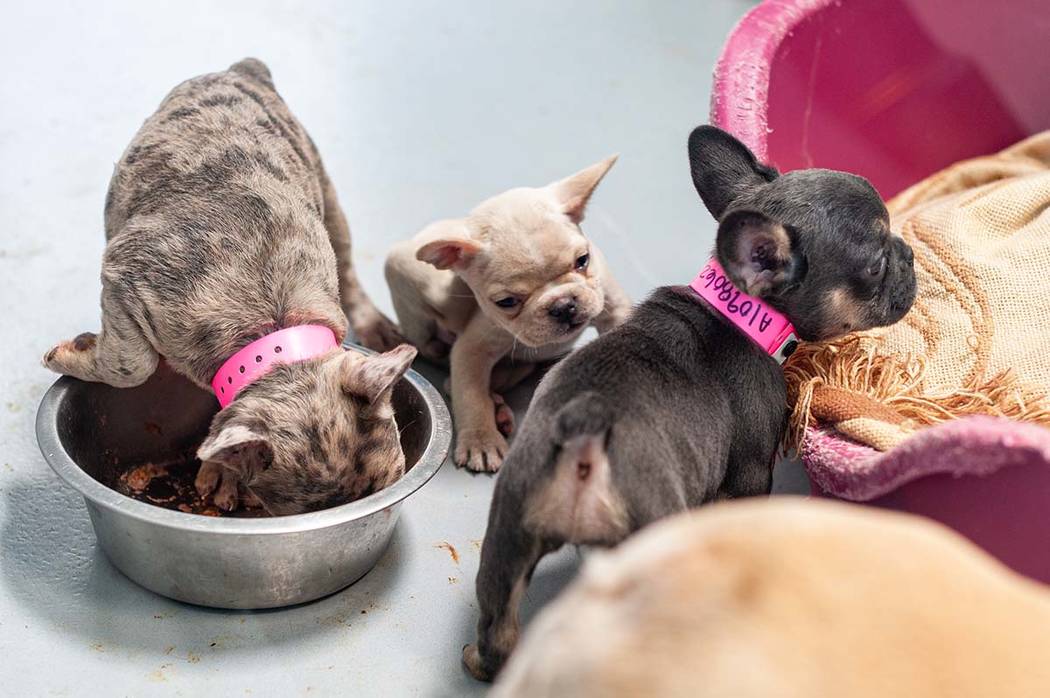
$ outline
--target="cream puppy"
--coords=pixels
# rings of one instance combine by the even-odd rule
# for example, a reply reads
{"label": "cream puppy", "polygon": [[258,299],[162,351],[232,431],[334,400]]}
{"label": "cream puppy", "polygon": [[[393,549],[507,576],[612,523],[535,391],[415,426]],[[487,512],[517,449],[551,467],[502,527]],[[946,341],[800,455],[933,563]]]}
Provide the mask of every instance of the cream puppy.
{"label": "cream puppy", "polygon": [[617,158],[613,156],[543,188],[515,188],[484,201],[465,218],[434,222],[412,239],[396,245],[386,260],[386,276],[402,331],[425,358],[450,364],[452,404],[457,434],[454,462],[475,471],[497,471],[504,457],[513,417],[499,394],[524,378],[536,364],[563,356],[589,324],[604,332],[622,323],[630,309],[630,301],[609,272],[600,251],[579,229],[590,196]]}
{"label": "cream puppy", "polygon": [[737,698],[1032,697],[1050,695],[1050,590],[1020,577],[955,533],[928,520],[854,505],[787,498],[719,504],[653,525],[611,553],[597,554],[589,559],[579,579],[533,622],[490,695],[502,698],[677,696],[693,698],[732,696]]}

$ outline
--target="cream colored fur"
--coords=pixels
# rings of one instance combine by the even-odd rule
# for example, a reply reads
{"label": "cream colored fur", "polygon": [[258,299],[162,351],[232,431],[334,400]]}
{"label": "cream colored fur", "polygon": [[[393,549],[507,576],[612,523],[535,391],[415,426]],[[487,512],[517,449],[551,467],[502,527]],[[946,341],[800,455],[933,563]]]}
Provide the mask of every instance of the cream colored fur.
{"label": "cream colored fur", "polygon": [[611,553],[593,555],[578,580],[529,627],[491,695],[500,698],[667,696],[757,698],[884,698],[889,696],[970,698],[1050,696],[1050,594],[1047,589],[1013,573],[956,534],[927,520],[853,505],[787,498],[720,504],[658,523]]}
{"label": "cream colored fur", "polygon": [[[620,324],[629,312],[630,301],[609,272],[600,250],[579,230],[586,204],[603,176],[616,161],[614,156],[543,188],[515,188],[484,201],[465,218],[435,222],[412,239],[396,245],[386,260],[386,275],[402,331],[425,357],[450,363],[452,403],[457,432],[455,462],[477,471],[497,471],[507,449],[507,440],[496,423],[501,400],[492,392],[505,390],[528,373],[529,366],[563,356],[589,324],[604,332]],[[558,320],[551,313],[571,300],[575,308],[572,324]],[[496,301],[513,297],[515,306],[502,309]],[[588,261],[582,270],[576,263],[586,255]]]}

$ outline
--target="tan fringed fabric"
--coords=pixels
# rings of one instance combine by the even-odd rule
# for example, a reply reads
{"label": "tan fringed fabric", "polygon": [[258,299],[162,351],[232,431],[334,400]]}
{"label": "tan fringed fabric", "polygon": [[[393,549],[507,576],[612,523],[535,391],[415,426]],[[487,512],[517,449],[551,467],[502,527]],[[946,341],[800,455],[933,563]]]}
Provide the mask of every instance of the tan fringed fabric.
{"label": "tan fringed fabric", "polygon": [[826,344],[801,345],[785,367],[792,409],[791,445],[798,447],[808,425],[831,426],[842,435],[886,452],[920,428],[966,415],[987,414],[1050,425],[1050,240],[1050,132],[1041,133],[995,155],[958,163],[911,187],[889,203],[893,229],[913,246],[919,290],[912,311],[894,327],[854,335]]}

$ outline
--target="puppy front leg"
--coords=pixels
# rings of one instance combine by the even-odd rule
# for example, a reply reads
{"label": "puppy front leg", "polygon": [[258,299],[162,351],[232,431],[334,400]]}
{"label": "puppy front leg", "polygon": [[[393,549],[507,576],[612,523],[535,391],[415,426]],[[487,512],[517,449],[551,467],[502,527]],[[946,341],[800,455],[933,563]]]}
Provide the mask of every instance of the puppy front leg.
{"label": "puppy front leg", "polygon": [[773,466],[771,462],[753,458],[735,458],[730,461],[725,478],[719,489],[719,495],[725,498],[735,498],[755,496],[762,496],[770,494],[772,486]]}
{"label": "puppy front leg", "polygon": [[50,349],[43,358],[43,364],[53,371],[88,381],[104,383],[116,387],[132,387],[144,383],[155,371],[160,358],[135,322],[116,304],[108,298],[109,290],[104,287],[102,301],[102,329],[97,335],[93,333],[82,333],[72,340],[59,343]]}
{"label": "puppy front leg", "polygon": [[496,424],[496,407],[491,394],[491,378],[493,367],[513,346],[513,340],[503,331],[495,327],[479,313],[471,319],[463,333],[453,344],[450,358],[452,405],[457,436],[454,457],[456,464],[477,472],[483,471],[494,472],[498,469],[507,450],[507,442]]}
{"label": "puppy front leg", "polygon": [[214,461],[206,461],[201,464],[195,479],[195,488],[202,499],[213,494],[213,501],[221,510],[232,511],[236,509],[240,500],[239,492],[240,476],[231,469],[224,467],[222,463]]}

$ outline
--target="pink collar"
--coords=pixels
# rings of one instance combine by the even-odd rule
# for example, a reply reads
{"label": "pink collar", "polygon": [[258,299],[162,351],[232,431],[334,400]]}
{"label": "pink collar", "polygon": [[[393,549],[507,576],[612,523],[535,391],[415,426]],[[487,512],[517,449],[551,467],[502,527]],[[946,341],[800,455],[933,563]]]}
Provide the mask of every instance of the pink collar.
{"label": "pink collar", "polygon": [[235,353],[220,368],[213,379],[211,385],[221,407],[225,408],[244,387],[270,371],[275,365],[311,359],[340,346],[331,328],[319,325],[301,325],[280,330],[264,336],[252,342]]}
{"label": "pink collar", "polygon": [[691,288],[782,365],[797,346],[798,341],[792,324],[784,315],[770,307],[761,300],[743,293],[735,288],[716,259],[712,257],[691,284]]}

